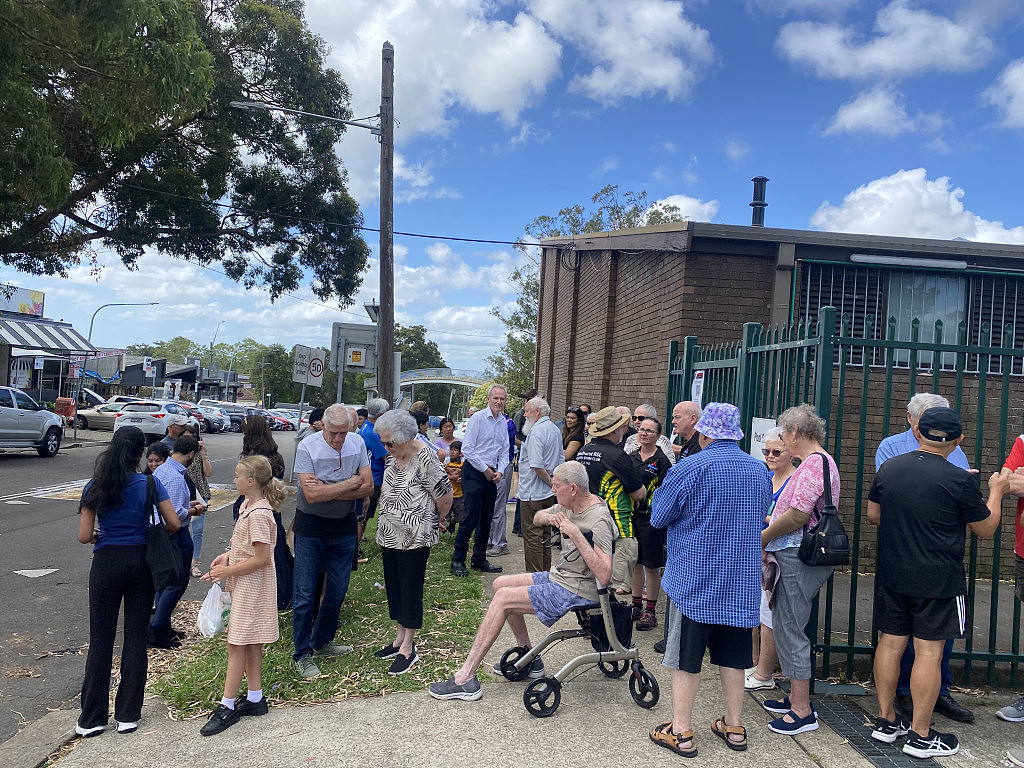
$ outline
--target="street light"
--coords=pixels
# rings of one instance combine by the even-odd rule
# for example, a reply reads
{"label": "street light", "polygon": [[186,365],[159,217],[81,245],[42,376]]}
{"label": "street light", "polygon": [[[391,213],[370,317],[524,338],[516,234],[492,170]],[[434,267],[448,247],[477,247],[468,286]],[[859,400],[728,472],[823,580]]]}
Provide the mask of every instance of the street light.
{"label": "street light", "polygon": [[394,335],[393,218],[394,211],[393,190],[394,144],[394,48],[388,41],[382,45],[381,111],[374,118],[380,120],[377,125],[271,105],[261,101],[233,101],[228,103],[235,108],[249,110],[276,111],[339,123],[366,129],[378,137],[381,145],[380,176],[380,225],[379,229],[380,289],[377,361],[377,386],[379,396],[390,402],[394,400]]}
{"label": "street light", "polygon": [[[87,340],[91,344],[91,337],[93,330],[96,315],[104,308],[115,306],[151,306],[158,305],[160,302],[144,302],[142,303],[110,303],[102,305],[95,310],[91,317]],[[76,395],[76,408],[84,388],[84,360],[80,374],[80,384],[79,389]],[[77,439],[77,415],[74,420],[73,439]]]}

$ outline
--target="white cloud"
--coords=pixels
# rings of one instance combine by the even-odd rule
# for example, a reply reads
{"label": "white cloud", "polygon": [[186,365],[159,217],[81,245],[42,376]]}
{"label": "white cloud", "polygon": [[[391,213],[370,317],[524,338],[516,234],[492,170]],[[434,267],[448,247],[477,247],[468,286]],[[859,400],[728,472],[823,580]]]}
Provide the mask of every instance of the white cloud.
{"label": "white cloud", "polygon": [[705,201],[685,195],[678,194],[657,200],[657,204],[669,205],[677,207],[681,216],[686,220],[706,222],[710,222],[720,209],[718,200]]}
{"label": "white cloud", "polygon": [[744,141],[736,140],[731,140],[726,142],[724,148],[724,152],[726,156],[731,162],[736,163],[740,162],[748,155],[751,150],[750,145]]}
{"label": "white cloud", "polygon": [[787,13],[800,14],[810,14],[822,16],[833,16],[838,15],[858,1],[856,0],[749,0],[750,6],[764,12],[775,13],[782,15]]}
{"label": "white cloud", "polygon": [[1009,64],[1000,74],[993,85],[986,89],[983,95],[986,102],[996,107],[1002,115],[1001,124],[1006,127],[1013,128],[1024,128],[1024,59],[1017,59]]}
{"label": "white cloud", "polygon": [[823,203],[810,219],[813,228],[827,231],[944,239],[962,238],[973,241],[1024,244],[1024,226],[1008,228],[1001,222],[987,220],[964,208],[963,199],[965,193],[962,188],[952,186],[948,176],[929,180],[924,167],[910,170],[901,170],[889,176],[874,180],[847,194],[840,205],[834,206],[827,202]]}
{"label": "white cloud", "polygon": [[976,69],[984,64],[995,48],[979,22],[969,17],[955,19],[933,14],[928,11],[912,8],[907,0],[895,0],[877,13],[874,36],[865,37],[852,28],[833,23],[802,21],[787,24],[780,31],[776,44],[783,56],[794,62],[809,65],[820,77],[850,79],[896,79],[929,72],[958,72]]}
{"label": "white cloud", "polygon": [[825,136],[843,133],[873,133],[892,138],[902,133],[923,130],[934,130],[941,126],[943,120],[937,114],[919,113],[912,118],[904,107],[902,94],[890,86],[882,85],[862,92],[838,109],[832,121],[824,132]]}
{"label": "white cloud", "polygon": [[619,165],[619,161],[617,157],[605,157],[591,175],[594,177],[600,177],[618,169]]}
{"label": "white cloud", "polygon": [[594,66],[590,72],[573,78],[569,89],[603,104],[615,104],[623,99],[662,93],[671,100],[685,98],[714,57],[708,31],[685,18],[683,4],[664,0],[529,0],[528,9],[556,36],[573,44],[583,58],[592,61]]}

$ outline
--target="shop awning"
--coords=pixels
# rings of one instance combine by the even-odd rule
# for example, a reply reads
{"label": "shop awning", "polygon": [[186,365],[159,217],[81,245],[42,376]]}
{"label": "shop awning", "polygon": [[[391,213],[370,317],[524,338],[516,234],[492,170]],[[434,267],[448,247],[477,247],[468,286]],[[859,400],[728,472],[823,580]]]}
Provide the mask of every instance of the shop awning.
{"label": "shop awning", "polygon": [[39,349],[51,352],[73,352],[81,354],[93,354],[98,351],[69,324],[41,319],[16,319],[9,317],[0,317],[0,343],[16,347]]}

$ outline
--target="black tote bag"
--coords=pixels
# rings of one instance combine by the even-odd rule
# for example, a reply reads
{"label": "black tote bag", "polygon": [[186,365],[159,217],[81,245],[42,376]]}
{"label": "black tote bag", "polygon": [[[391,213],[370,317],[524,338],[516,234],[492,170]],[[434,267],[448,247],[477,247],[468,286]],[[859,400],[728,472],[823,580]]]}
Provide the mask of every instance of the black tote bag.
{"label": "black tote bag", "polygon": [[155,479],[149,474],[147,480],[146,506],[151,524],[147,530],[146,557],[153,579],[154,586],[157,591],[180,585],[184,581],[185,573],[181,552],[171,538],[156,508]]}

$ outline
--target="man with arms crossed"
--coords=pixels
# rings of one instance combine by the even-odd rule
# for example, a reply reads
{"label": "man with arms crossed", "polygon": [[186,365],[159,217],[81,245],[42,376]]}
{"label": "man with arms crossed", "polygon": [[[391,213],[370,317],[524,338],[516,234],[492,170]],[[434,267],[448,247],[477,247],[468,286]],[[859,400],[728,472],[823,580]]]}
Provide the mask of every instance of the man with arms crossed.
{"label": "man with arms crossed", "polygon": [[560,430],[549,420],[550,406],[543,398],[536,397],[526,402],[524,427],[526,436],[520,450],[518,495],[520,500],[521,520],[526,572],[544,572],[551,568],[551,550],[543,544],[550,536],[550,527],[539,525],[534,521],[536,513],[555,504],[551,473],[563,462],[564,455]]}
{"label": "man with arms crossed", "polygon": [[[966,582],[963,565],[966,529],[981,537],[991,538],[1000,524],[1001,502],[1009,480],[996,472],[989,480],[990,495],[986,506],[976,476],[950,464],[947,457],[962,442],[962,424],[959,414],[950,408],[935,407],[924,410],[914,430],[919,440],[919,450],[887,460],[876,474],[869,496],[868,521],[879,526],[877,582],[874,616],[879,635],[874,666],[874,674],[879,711],[871,737],[891,745],[899,736],[908,735],[901,751],[918,758],[952,755],[959,751],[957,736],[932,729],[929,725],[940,685],[940,666],[945,640],[962,637],[966,623]],[[916,648],[911,683],[913,721],[895,712],[894,699],[900,659],[911,635]]]}
{"label": "man with arms crossed", "polygon": [[[353,650],[350,646],[334,643],[334,637],[338,629],[340,609],[347,592],[357,540],[357,526],[354,500],[369,497],[373,490],[373,480],[365,445],[359,435],[351,432],[356,423],[355,410],[336,404],[328,407],[323,414],[323,430],[308,436],[298,445],[294,467],[298,476],[294,533],[293,618],[294,667],[302,677],[311,678],[321,674],[312,656],[341,656]],[[318,574],[326,572],[323,595],[314,626],[313,616]]]}

